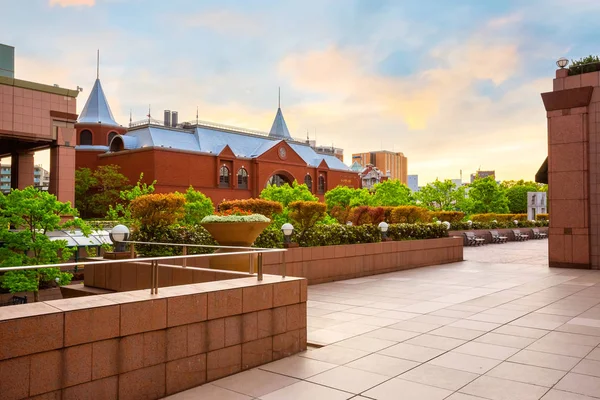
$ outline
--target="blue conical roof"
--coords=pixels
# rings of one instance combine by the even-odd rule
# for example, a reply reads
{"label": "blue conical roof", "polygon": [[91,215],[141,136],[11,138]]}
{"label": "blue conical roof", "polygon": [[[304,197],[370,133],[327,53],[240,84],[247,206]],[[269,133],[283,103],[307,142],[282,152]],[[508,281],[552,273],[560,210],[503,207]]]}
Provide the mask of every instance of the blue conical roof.
{"label": "blue conical roof", "polygon": [[82,111],[79,116],[78,121],[80,123],[99,123],[109,125],[119,126],[119,124],[115,121],[105,96],[99,79],[96,79],[89,97]]}
{"label": "blue conical roof", "polygon": [[288,129],[280,107],[279,107],[269,134],[269,137],[277,138],[282,139],[292,139]]}

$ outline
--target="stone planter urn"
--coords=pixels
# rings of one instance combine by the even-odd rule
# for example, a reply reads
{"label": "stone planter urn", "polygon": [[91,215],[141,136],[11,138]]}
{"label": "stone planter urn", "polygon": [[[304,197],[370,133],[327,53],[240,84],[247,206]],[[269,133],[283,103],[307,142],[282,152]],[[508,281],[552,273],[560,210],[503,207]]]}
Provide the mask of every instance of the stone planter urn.
{"label": "stone planter urn", "polygon": [[[269,226],[270,222],[210,222],[201,224],[221,246],[231,246],[250,247],[265,228]],[[250,255],[234,255],[214,257],[210,257],[210,267],[216,269],[221,269],[244,272],[249,272],[250,266]],[[226,249],[218,249],[215,253],[234,253],[245,250]],[[255,273],[257,266],[257,256],[252,254]]]}

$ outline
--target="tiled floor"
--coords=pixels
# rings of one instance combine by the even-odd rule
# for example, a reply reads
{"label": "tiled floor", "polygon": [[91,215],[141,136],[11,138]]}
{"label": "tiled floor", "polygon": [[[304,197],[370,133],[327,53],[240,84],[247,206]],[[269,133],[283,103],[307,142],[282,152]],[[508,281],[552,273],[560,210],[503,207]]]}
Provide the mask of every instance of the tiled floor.
{"label": "tiled floor", "polygon": [[262,399],[266,400],[331,399],[475,400],[479,399],[502,400],[588,400],[600,398],[600,271],[553,269],[547,267],[547,241],[531,241],[465,249],[465,262],[417,269],[309,287],[308,316],[308,341],[321,347],[172,396],[170,400],[193,399]]}

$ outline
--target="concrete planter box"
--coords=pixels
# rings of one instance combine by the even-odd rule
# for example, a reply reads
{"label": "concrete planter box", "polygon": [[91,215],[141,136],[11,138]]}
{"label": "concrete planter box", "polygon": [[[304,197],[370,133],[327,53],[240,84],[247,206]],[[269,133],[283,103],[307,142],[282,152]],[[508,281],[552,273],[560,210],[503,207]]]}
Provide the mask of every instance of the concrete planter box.
{"label": "concrete planter box", "polygon": [[[474,232],[478,236],[484,238],[486,244],[492,244],[490,230],[497,230],[501,236],[505,236],[508,238],[507,241],[515,241],[514,235],[512,231],[513,229],[517,229],[521,231],[521,233],[529,235],[529,239],[532,240],[533,237],[532,228],[514,227],[516,228],[504,229],[493,229],[479,230],[457,231],[449,231],[449,236],[454,236],[463,238],[463,244],[466,245],[466,239],[463,232]],[[548,234],[548,227],[538,227],[539,231]]]}
{"label": "concrete planter box", "polygon": [[[463,260],[463,239],[450,237],[437,239],[401,241],[392,241],[377,243],[299,248],[288,249],[286,256],[287,275],[307,278],[309,284],[313,284],[360,277],[414,268],[461,261]],[[281,254],[265,254],[264,261],[264,272],[271,274],[279,274],[281,270]]]}

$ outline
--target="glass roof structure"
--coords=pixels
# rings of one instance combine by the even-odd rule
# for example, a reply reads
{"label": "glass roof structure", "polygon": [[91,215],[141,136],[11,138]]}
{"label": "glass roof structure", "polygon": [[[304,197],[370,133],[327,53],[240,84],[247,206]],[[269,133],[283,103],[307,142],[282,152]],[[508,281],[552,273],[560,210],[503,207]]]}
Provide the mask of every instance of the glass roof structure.
{"label": "glass roof structure", "polygon": [[86,237],[80,230],[70,231],[66,230],[47,232],[46,235],[51,241],[62,240],[67,241],[67,247],[97,247],[103,244],[112,244],[109,235],[109,231],[103,230],[92,231],[90,235]]}

